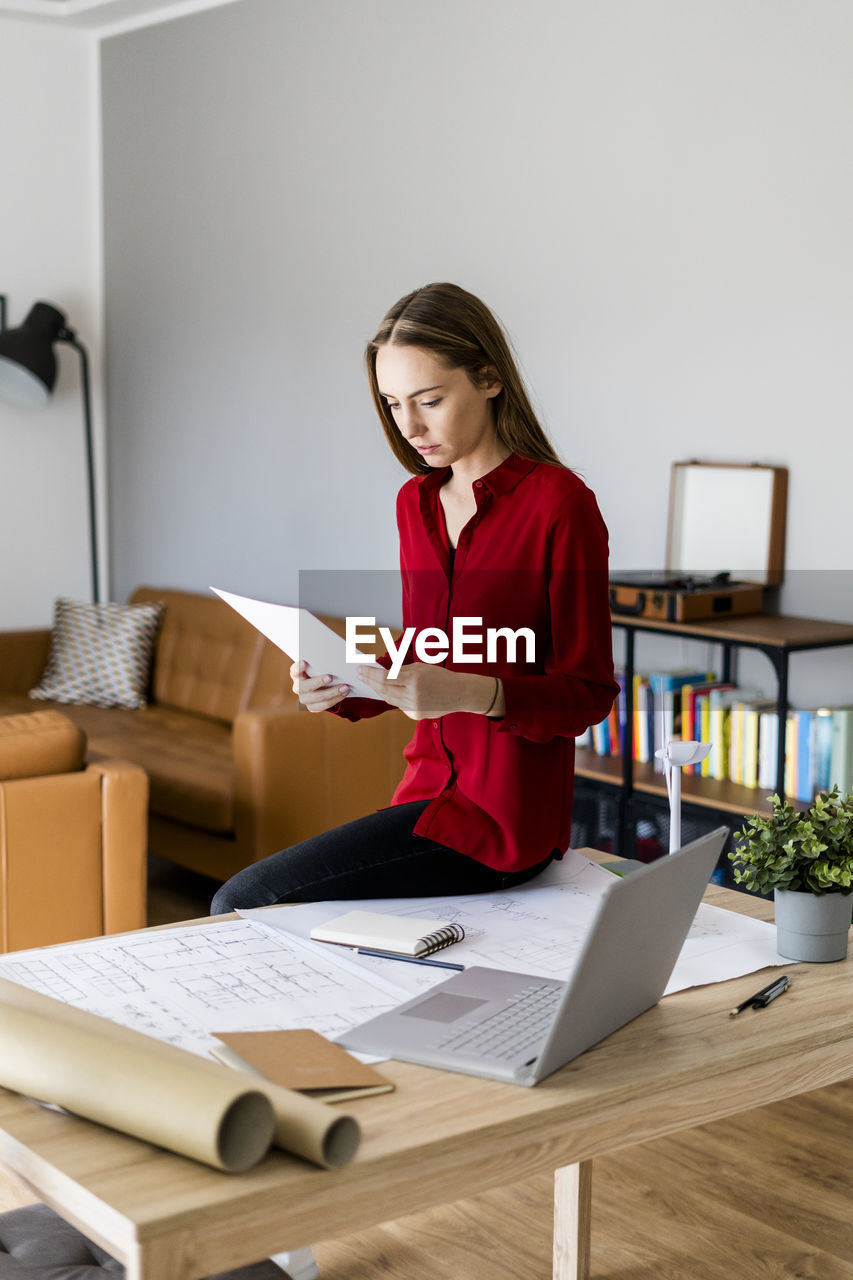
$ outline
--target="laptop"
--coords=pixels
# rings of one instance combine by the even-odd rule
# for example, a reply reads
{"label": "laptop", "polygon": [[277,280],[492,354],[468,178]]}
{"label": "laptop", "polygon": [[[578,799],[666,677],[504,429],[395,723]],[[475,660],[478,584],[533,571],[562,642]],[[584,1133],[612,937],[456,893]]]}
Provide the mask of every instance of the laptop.
{"label": "laptop", "polygon": [[346,1049],[531,1087],[660,1000],[730,830],[722,826],[673,853],[613,881],[603,894],[572,975],[565,981],[473,966],[388,1012],[371,1019],[339,1036],[336,1041]]}

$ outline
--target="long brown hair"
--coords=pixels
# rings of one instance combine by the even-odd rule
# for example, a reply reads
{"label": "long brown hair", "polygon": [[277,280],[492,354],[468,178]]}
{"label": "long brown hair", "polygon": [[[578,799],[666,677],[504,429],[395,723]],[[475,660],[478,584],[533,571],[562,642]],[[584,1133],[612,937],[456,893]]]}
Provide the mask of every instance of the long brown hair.
{"label": "long brown hair", "polygon": [[391,449],[407,470],[414,474],[425,474],[433,469],[404,438],[395,423],[387,403],[380,394],[376,376],[376,357],[380,348],[389,343],[419,347],[432,353],[450,368],[462,368],[477,386],[485,375],[495,373],[503,388],[493,401],[496,437],[509,451],[535,461],[563,465],[537,419],[505,334],[498,320],[480,299],[451,283],[431,283],[403,297],[387,313],[366,349],[365,359],[372,398]]}

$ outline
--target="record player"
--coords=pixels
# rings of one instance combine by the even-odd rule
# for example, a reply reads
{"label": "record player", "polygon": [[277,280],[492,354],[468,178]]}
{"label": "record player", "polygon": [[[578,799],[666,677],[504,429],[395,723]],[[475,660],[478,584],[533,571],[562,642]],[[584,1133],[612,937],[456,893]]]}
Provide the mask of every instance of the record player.
{"label": "record player", "polygon": [[753,464],[722,464],[693,461],[672,464],[665,570],[612,571],[610,575],[610,605],[612,613],[679,623],[715,617],[764,612],[766,589],[782,583],[787,485],[787,468]]}

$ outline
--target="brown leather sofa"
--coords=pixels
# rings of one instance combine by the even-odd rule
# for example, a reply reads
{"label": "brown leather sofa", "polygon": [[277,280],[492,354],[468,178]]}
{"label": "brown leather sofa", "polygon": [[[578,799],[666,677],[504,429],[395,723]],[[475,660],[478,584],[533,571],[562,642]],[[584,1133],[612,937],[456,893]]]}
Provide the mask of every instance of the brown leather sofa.
{"label": "brown leather sofa", "polygon": [[29,711],[25,714],[0,717],[0,950],[4,952],[58,943],[144,927],[146,899],[146,814],[148,787],[144,771],[124,761],[104,759],[84,766],[85,734],[65,716],[53,710]]}
{"label": "brown leather sofa", "polygon": [[241,868],[299,840],[388,804],[403,770],[402,749],[413,733],[413,723],[396,710],[358,724],[300,709],[289,679],[290,660],[220,599],[187,592],[146,587],[135,590],[130,602],[163,602],[165,610],[156,646],[150,704],[141,710],[32,702],[26,692],[40,681],[49,649],[49,630],[0,633],[0,715],[54,705],[87,733],[90,752],[120,757],[140,765],[150,778],[149,850],[222,881]]}

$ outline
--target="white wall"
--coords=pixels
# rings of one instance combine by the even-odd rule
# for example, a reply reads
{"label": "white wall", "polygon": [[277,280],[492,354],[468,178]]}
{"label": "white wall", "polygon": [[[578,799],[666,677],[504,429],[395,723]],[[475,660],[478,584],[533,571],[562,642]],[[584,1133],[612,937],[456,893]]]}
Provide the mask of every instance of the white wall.
{"label": "white wall", "polygon": [[[701,6],[674,0],[469,0],[432,3],[248,0],[239,5],[104,42],[106,267],[116,592],[144,581],[204,588],[211,582],[276,599],[293,598],[298,569],[390,566],[394,561],[393,494],[403,476],[388,456],[368,403],[360,362],[363,342],[393,299],[429,279],[452,279],[481,294],[507,322],[548,425],[564,456],[594,486],[610,528],[615,566],[662,565],[670,461],[680,458],[770,462],[791,468],[784,610],[853,621],[849,492],[853,447],[850,425],[853,331],[853,170],[843,161],[853,145],[853,8],[836,0],[720,0]],[[848,652],[795,663],[795,695],[853,699],[853,660]]]}
{"label": "white wall", "polygon": [[[791,469],[786,587],[780,604],[789,611],[853,620],[849,502],[853,241],[853,175],[844,161],[853,140],[853,9],[837,0],[720,0],[692,7],[675,0],[468,0],[423,6],[391,0],[249,0],[103,42],[107,340],[115,598],[142,580],[204,589],[211,581],[281,600],[293,595],[298,570],[394,564],[393,493],[402,478],[375,425],[361,374],[361,345],[390,301],[426,279],[452,278],[483,295],[507,321],[544,417],[565,457],[595,488],[611,530],[614,565],[661,565],[670,460],[689,457],[783,463]],[[9,183],[0,191],[0,234],[7,251],[0,280],[14,324],[39,296],[63,307],[97,361],[101,340],[98,86],[92,36],[6,20],[0,26],[0,97]],[[75,355],[62,349],[60,384],[49,408],[33,416],[0,406],[0,521],[3,625],[45,623],[55,594],[86,595],[88,582],[82,427]],[[853,699],[853,659],[842,653],[795,660],[795,697]]]}
{"label": "white wall", "polygon": [[[98,73],[95,43],[79,32],[48,29],[6,18],[0,21],[0,117],[4,122],[1,145],[4,180],[0,189],[0,291],[8,295],[9,325],[19,324],[34,301],[45,300],[57,304],[90,352],[98,446],[103,447],[100,384],[102,248],[101,244]],[[37,411],[19,410],[0,402],[0,626],[12,627],[49,624],[56,595],[90,598],[87,488],[79,361],[73,349],[60,345],[58,383],[49,405]]]}

